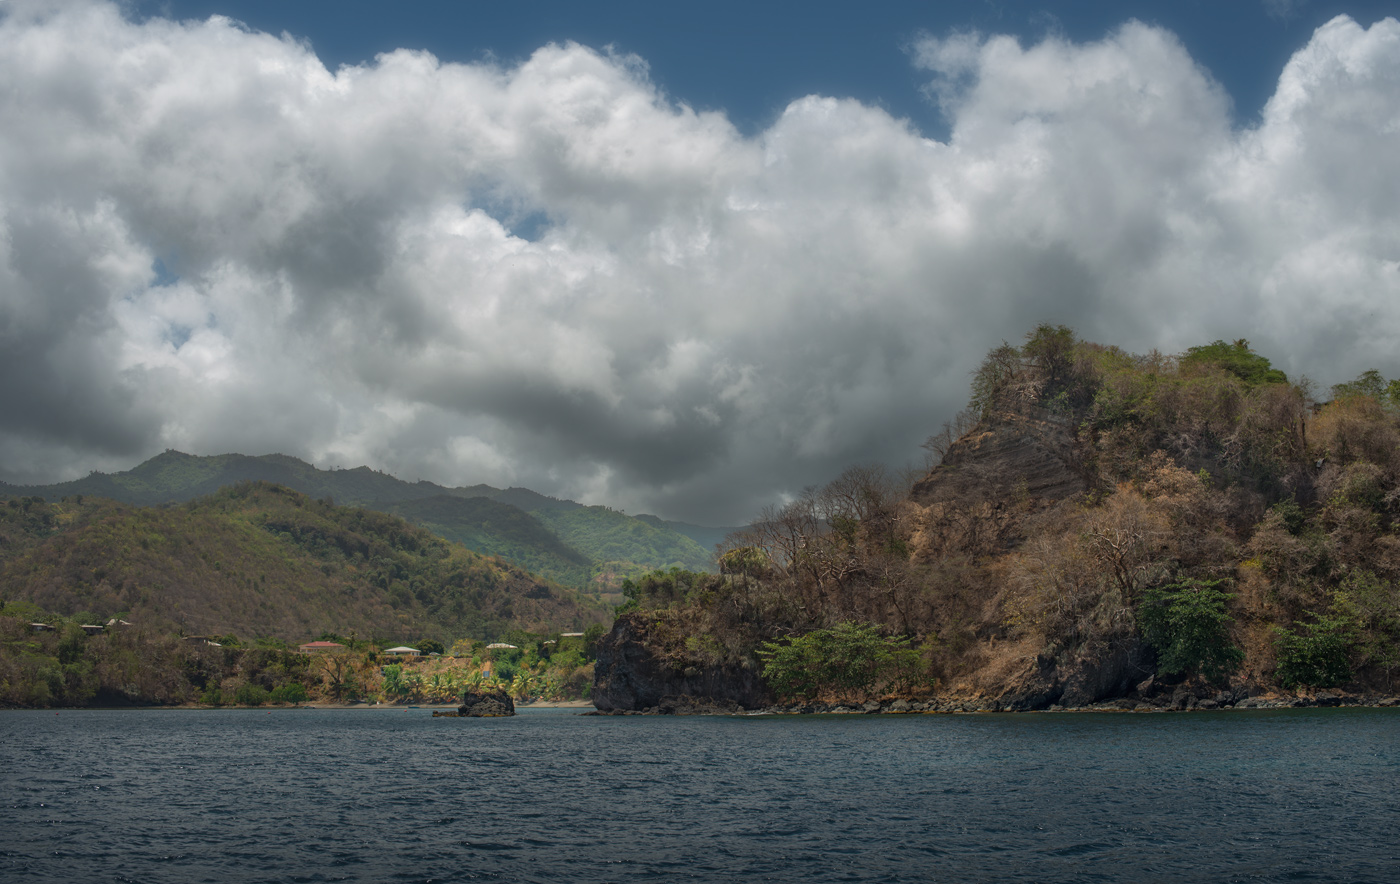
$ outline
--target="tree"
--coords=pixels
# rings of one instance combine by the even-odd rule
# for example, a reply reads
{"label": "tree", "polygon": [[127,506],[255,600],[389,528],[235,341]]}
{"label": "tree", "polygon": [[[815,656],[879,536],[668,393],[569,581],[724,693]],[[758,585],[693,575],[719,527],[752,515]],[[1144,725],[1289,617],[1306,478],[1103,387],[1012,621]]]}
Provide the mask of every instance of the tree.
{"label": "tree", "polygon": [[608,630],[600,624],[595,623],[586,628],[584,635],[584,656],[586,660],[596,660],[599,643]]}
{"label": "tree", "polygon": [[1021,367],[1021,353],[1020,349],[1004,341],[1000,346],[990,351],[974,376],[969,408],[980,416],[986,416],[1002,399],[1009,391]]}
{"label": "tree", "polygon": [[882,637],[873,624],[842,622],[828,629],[820,629],[792,639],[788,643],[764,642],[757,655],[765,661],[764,677],[775,692],[786,698],[810,699],[825,690],[849,698],[868,696],[876,687],[891,683],[906,683],[912,680],[920,662],[918,652],[908,647],[908,637]]}
{"label": "tree", "polygon": [[1211,365],[1216,366],[1232,374],[1250,386],[1266,384],[1287,383],[1286,373],[1272,367],[1268,359],[1254,352],[1246,339],[1240,339],[1231,344],[1218,340],[1206,345],[1189,348],[1179,361],[1182,368]]}
{"label": "tree", "polygon": [[1138,615],[1144,635],[1157,652],[1159,671],[1168,675],[1200,673],[1210,681],[1220,681],[1243,661],[1243,652],[1229,641],[1227,604],[1232,596],[1218,588],[1222,581],[1187,579],[1167,586],[1150,588],[1144,592]]}
{"label": "tree", "polygon": [[345,650],[317,654],[314,659],[314,669],[322,678],[333,698],[339,700],[352,696],[358,688],[356,672],[360,657],[352,651]]}
{"label": "tree", "polygon": [[403,678],[403,667],[399,664],[391,664],[383,668],[382,692],[387,698],[396,699],[401,699],[408,695],[408,688]]}
{"label": "tree", "polygon": [[1298,632],[1281,626],[1275,628],[1275,649],[1278,665],[1277,673],[1280,683],[1286,687],[1306,686],[1323,688],[1337,685],[1350,679],[1352,672],[1349,658],[1354,641],[1352,624],[1342,617],[1323,618],[1313,615],[1314,622]]}

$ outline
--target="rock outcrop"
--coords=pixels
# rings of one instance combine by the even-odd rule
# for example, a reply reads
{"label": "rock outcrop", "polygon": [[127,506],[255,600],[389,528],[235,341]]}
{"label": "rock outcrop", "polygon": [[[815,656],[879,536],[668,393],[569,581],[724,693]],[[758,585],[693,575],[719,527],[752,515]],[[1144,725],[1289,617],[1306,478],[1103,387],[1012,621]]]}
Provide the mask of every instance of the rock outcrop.
{"label": "rock outcrop", "polygon": [[972,430],[952,444],[938,466],[912,488],[910,498],[921,505],[969,499],[1001,500],[1020,494],[1036,499],[1059,500],[1087,490],[1091,486],[1077,447],[1072,424],[1041,408],[1027,408],[1017,411],[1002,410],[982,419]]}
{"label": "rock outcrop", "polygon": [[1125,696],[1138,684],[1154,674],[1155,664],[1152,650],[1134,635],[1084,648],[1063,659],[1041,655],[1017,677],[1011,679],[996,699],[996,707],[1008,711],[1024,711],[1054,707],[1082,707]]}
{"label": "rock outcrop", "polygon": [[592,696],[595,707],[602,712],[653,710],[672,713],[730,711],[759,708],[773,701],[756,668],[737,663],[715,663],[687,651],[683,635],[676,634],[674,624],[663,624],[637,611],[618,617],[612,629],[599,643]]}
{"label": "rock outcrop", "polygon": [[464,695],[463,703],[458,710],[458,715],[462,717],[502,717],[515,715],[515,707],[512,699],[504,690],[468,692]]}

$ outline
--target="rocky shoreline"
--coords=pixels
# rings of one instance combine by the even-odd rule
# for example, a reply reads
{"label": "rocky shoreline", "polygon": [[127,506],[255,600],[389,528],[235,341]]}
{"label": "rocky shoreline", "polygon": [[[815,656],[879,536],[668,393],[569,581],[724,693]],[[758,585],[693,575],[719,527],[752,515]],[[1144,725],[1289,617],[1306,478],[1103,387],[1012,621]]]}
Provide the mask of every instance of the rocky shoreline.
{"label": "rocky shoreline", "polygon": [[711,702],[692,697],[667,697],[655,706],[639,709],[593,710],[585,715],[800,715],[823,714],[959,714],[1020,712],[1063,713],[1103,712],[1116,713],[1200,712],[1233,709],[1266,709],[1357,707],[1383,708],[1400,707],[1400,697],[1330,691],[1313,694],[1283,695],[1272,693],[1251,695],[1246,691],[1224,690],[1211,693],[1185,688],[1155,697],[1125,697],[1079,706],[1052,705],[1041,709],[1029,710],[992,699],[972,698],[936,698],[919,700],[899,699],[858,703],[805,703],[745,708],[735,703]]}

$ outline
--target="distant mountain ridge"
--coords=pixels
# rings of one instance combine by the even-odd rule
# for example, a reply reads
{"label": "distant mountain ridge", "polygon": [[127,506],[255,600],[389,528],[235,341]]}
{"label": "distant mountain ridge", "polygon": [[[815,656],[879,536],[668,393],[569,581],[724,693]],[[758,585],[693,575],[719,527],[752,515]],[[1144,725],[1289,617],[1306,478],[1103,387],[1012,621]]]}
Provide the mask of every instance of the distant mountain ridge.
{"label": "distant mountain ridge", "polygon": [[653,516],[632,517],[613,509],[549,497],[525,488],[498,489],[486,484],[452,488],[425,481],[408,482],[365,466],[325,471],[294,457],[280,454],[195,456],[169,449],[128,471],[111,474],[95,472],[81,479],[49,485],[21,486],[0,483],[0,497],[40,497],[52,501],[84,495],[139,505],[188,502],[242,481],[265,481],[285,486],[315,499],[395,514],[478,552],[498,556],[568,586],[600,588],[619,574],[676,566],[694,570],[713,570],[713,545],[730,530],[668,522]]}
{"label": "distant mountain ridge", "polygon": [[99,622],[115,615],[147,626],[193,634],[233,634],[300,642],[326,631],[404,641],[426,636],[447,643],[462,637],[485,639],[516,628],[538,633],[581,628],[607,619],[605,606],[574,591],[541,581],[518,567],[447,542],[426,529],[369,508],[336,506],[271,483],[243,482],[180,505],[138,506],[87,495],[52,504],[29,497],[0,505],[0,598],[34,603],[45,610],[73,616],[81,612]]}

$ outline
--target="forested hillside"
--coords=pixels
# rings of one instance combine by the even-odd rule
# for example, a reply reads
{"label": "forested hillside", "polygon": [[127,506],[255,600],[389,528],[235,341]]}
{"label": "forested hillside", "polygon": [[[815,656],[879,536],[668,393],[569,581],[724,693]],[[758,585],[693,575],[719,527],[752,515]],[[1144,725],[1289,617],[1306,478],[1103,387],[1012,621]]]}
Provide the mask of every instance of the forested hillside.
{"label": "forested hillside", "polygon": [[[937,464],[910,488],[876,468],[853,468],[824,487],[766,512],[753,528],[732,537],[718,575],[656,574],[628,586],[627,632],[652,636],[646,653],[667,661],[670,673],[736,665],[764,671],[778,696],[911,694],[973,698],[988,708],[1036,708],[1129,695],[1144,700],[1183,692],[1223,704],[1260,691],[1349,687],[1358,691],[1390,691],[1400,660],[1400,383],[1370,372],[1323,395],[1290,380],[1244,341],[1208,343],[1177,355],[1137,354],[1079,339],[1066,327],[1041,326],[1021,344],[995,348],[974,376],[970,406],[926,443]],[[599,687],[606,696],[611,675],[600,655]],[[794,672],[826,672],[825,681],[792,680]]]}
{"label": "forested hillside", "polygon": [[324,632],[402,638],[430,637],[447,643],[460,638],[486,638],[514,628],[540,632],[582,628],[603,618],[602,608],[573,591],[542,582],[520,568],[451,543],[397,517],[361,508],[336,506],[267,482],[242,483],[185,504],[142,507],[78,495],[53,504],[31,496],[0,503],[0,601],[24,600],[64,616],[86,611],[97,622],[116,616],[154,628],[186,633],[279,638],[296,644]]}
{"label": "forested hillside", "polygon": [[264,481],[282,485],[317,499],[397,514],[482,554],[498,556],[557,582],[598,593],[613,590],[623,576],[658,568],[713,569],[713,534],[700,527],[698,535],[710,541],[702,546],[690,537],[697,525],[681,531],[654,517],[642,520],[603,506],[590,506],[546,496],[524,488],[499,489],[484,485],[450,488],[423,481],[411,483],[368,468],[322,470],[286,455],[251,456],[232,454],[203,457],[169,450],[129,471],[115,474],[94,473],[82,479],[46,486],[11,486],[0,483],[0,497],[39,497],[49,501],[78,497],[99,497],[140,505],[187,502],[241,481]]}

